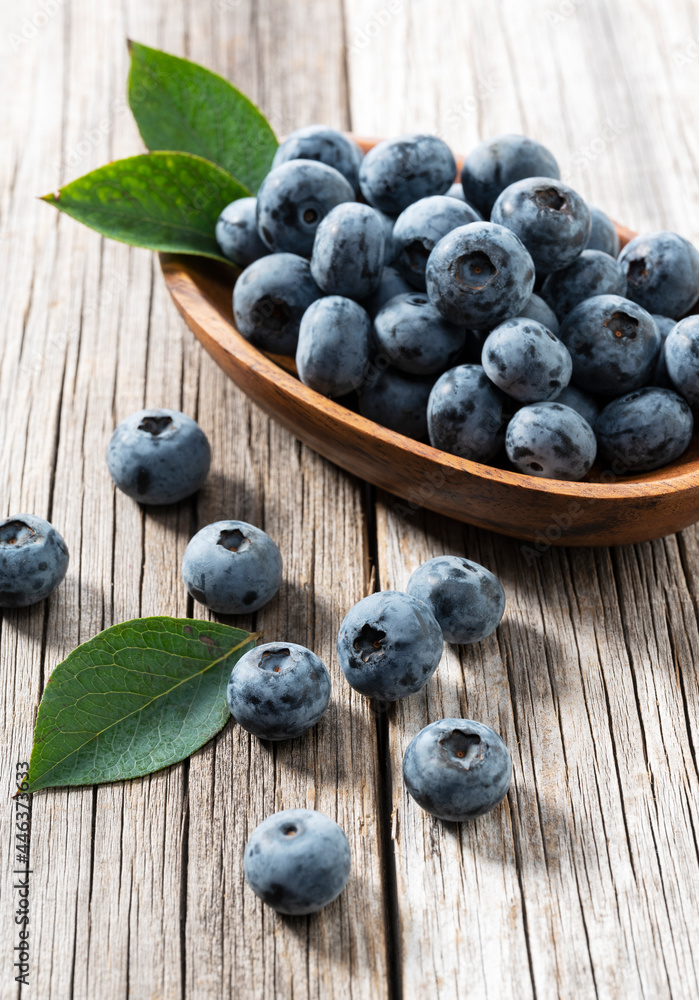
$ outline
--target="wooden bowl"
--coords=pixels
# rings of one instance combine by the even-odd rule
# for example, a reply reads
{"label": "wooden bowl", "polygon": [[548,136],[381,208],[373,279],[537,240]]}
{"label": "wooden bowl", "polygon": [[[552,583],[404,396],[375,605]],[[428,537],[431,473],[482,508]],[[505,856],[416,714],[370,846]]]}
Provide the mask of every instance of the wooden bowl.
{"label": "wooden bowl", "polygon": [[[699,434],[695,435],[687,452],[678,460],[658,470],[638,476],[603,476],[603,481],[570,482],[542,479],[462,459],[387,429],[304,386],[294,375],[293,359],[265,355],[242,337],[233,326],[232,289],[238,270],[203,258],[162,254],[161,264],[167,287],[180,313],[207,351],[240,388],[266,412],[321,455],[350,472],[396,495],[395,511],[408,517],[421,507],[529,542],[532,553],[555,545],[613,545],[640,542],[676,532],[699,519]],[[622,245],[636,234],[617,225]],[[358,140],[365,150],[379,140]]]}

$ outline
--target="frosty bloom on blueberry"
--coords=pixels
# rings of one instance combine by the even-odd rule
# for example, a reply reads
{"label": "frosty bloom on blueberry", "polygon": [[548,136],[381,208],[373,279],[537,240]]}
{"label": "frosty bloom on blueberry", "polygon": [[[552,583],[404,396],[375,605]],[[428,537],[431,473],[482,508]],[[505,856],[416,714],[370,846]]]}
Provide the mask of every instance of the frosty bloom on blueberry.
{"label": "frosty bloom on blueberry", "polygon": [[132,414],[119,424],[112,435],[107,452],[107,464],[115,485],[130,497],[143,504],[154,505],[175,503],[193,494],[202,486],[208,474],[211,454],[208,440],[196,421],[181,412],[167,409],[145,409]]}
{"label": "frosty bloom on blueberry", "polygon": [[225,520],[212,523],[201,529],[190,541],[185,552],[182,565],[183,580],[192,597],[215,612],[223,614],[246,614],[258,610],[274,597],[281,585],[282,573],[282,557],[276,544],[264,531],[246,522],[235,520]]}
{"label": "frosty bloom on blueberry", "polygon": [[347,837],[337,823],[322,813],[306,809],[289,809],[274,814],[258,825],[247,842],[244,853],[244,871],[247,882],[261,900],[280,913],[290,915],[302,915],[316,912],[336,899],[348,882],[351,866],[351,854]]}
{"label": "frosty bloom on blueberry", "polygon": [[61,535],[48,521],[31,514],[19,514],[0,521],[0,607],[25,607],[42,601],[58,587],[66,575],[69,559],[68,549]]}

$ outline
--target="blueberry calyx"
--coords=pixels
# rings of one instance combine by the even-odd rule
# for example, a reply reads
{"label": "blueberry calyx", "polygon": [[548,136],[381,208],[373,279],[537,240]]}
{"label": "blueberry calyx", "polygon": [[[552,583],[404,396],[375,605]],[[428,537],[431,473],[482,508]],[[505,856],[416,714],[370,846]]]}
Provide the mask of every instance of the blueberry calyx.
{"label": "blueberry calyx", "polygon": [[564,211],[567,207],[566,198],[556,188],[550,187],[538,191],[534,194],[533,199],[536,203],[538,207],[555,211]]}
{"label": "blueberry calyx", "polygon": [[492,278],[498,273],[496,267],[488,256],[479,250],[463,255],[456,261],[457,278],[461,284],[474,290],[482,290]]}
{"label": "blueberry calyx", "polygon": [[476,761],[482,759],[481,738],[476,734],[456,729],[439,741],[440,746],[444,747],[452,759],[456,759],[467,769]]}
{"label": "blueberry calyx", "polygon": [[33,539],[36,533],[31,527],[21,520],[17,519],[4,523],[0,528],[0,544],[7,545],[21,545]]}
{"label": "blueberry calyx", "polygon": [[250,540],[237,528],[235,529],[224,529],[220,532],[217,544],[232,552],[244,551],[250,547]]}
{"label": "blueberry calyx", "polygon": [[171,416],[144,416],[138,426],[138,430],[148,433],[155,437],[159,435],[169,428],[173,422]]}
{"label": "blueberry calyx", "polygon": [[280,673],[292,665],[291,656],[289,648],[278,647],[280,648],[270,649],[263,653],[258,664],[259,668],[269,672]]}
{"label": "blueberry calyx", "polygon": [[618,311],[613,313],[609,319],[605,321],[604,325],[618,338],[635,339],[639,323],[637,319],[621,311]]}
{"label": "blueberry calyx", "polygon": [[363,662],[368,662],[370,658],[383,655],[384,651],[382,647],[382,643],[386,636],[386,633],[374,628],[368,624],[365,624],[355,639],[353,645],[355,651],[358,652]]}

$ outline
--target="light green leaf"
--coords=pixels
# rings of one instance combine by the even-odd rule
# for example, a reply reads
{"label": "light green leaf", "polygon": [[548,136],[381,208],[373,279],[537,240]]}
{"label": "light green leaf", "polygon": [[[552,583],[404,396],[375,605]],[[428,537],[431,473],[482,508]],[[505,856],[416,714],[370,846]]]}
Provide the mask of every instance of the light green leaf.
{"label": "light green leaf", "polygon": [[270,125],[256,106],[225,79],[197,64],[135,42],[130,42],[131,64],[128,87],[129,102],[146,147],[151,150],[178,150],[202,156],[226,170],[256,192],[269,169],[278,144]]}
{"label": "light green leaf", "polygon": [[221,254],[215,239],[215,226],[220,213],[226,204],[251,193],[226,171],[200,157],[178,152],[156,152],[114,161],[66,185],[56,193],[43,196],[45,201],[104,235],[123,242],[157,251],[201,255],[230,263]]}
{"label": "light green leaf", "polygon": [[185,759],[219,732],[229,717],[225,689],[233,666],[244,652],[253,647],[258,636],[220,623],[198,620],[153,617],[133,620],[108,628],[74,650],[51,674],[39,707],[26,791],[55,786],[92,784],[142,776]]}

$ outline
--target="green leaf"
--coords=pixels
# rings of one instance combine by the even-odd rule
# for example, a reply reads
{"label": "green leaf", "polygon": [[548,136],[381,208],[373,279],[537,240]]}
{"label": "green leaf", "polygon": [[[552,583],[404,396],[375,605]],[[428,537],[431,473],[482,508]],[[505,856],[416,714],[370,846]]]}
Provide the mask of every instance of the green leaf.
{"label": "green leaf", "polygon": [[199,155],[219,165],[256,192],[269,169],[278,144],[270,125],[256,106],[225,79],[197,64],[135,42],[130,42],[131,64],[128,86],[129,103],[146,146],[151,150],[179,150]]}
{"label": "green leaf", "polygon": [[52,673],[40,702],[27,781],[29,792],[52,786],[93,784],[142,776],[185,759],[219,732],[229,717],[225,691],[232,668],[240,656],[255,644],[258,635],[210,621],[153,617],[133,620],[108,628],[74,650]]}
{"label": "green leaf", "polygon": [[157,251],[201,255],[230,263],[221,255],[215,239],[215,225],[221,210],[229,203],[251,192],[224,170],[202,158],[184,153],[158,152],[118,160],[99,168],[68,184],[55,193],[44,196],[45,201],[104,235],[123,242]]}

